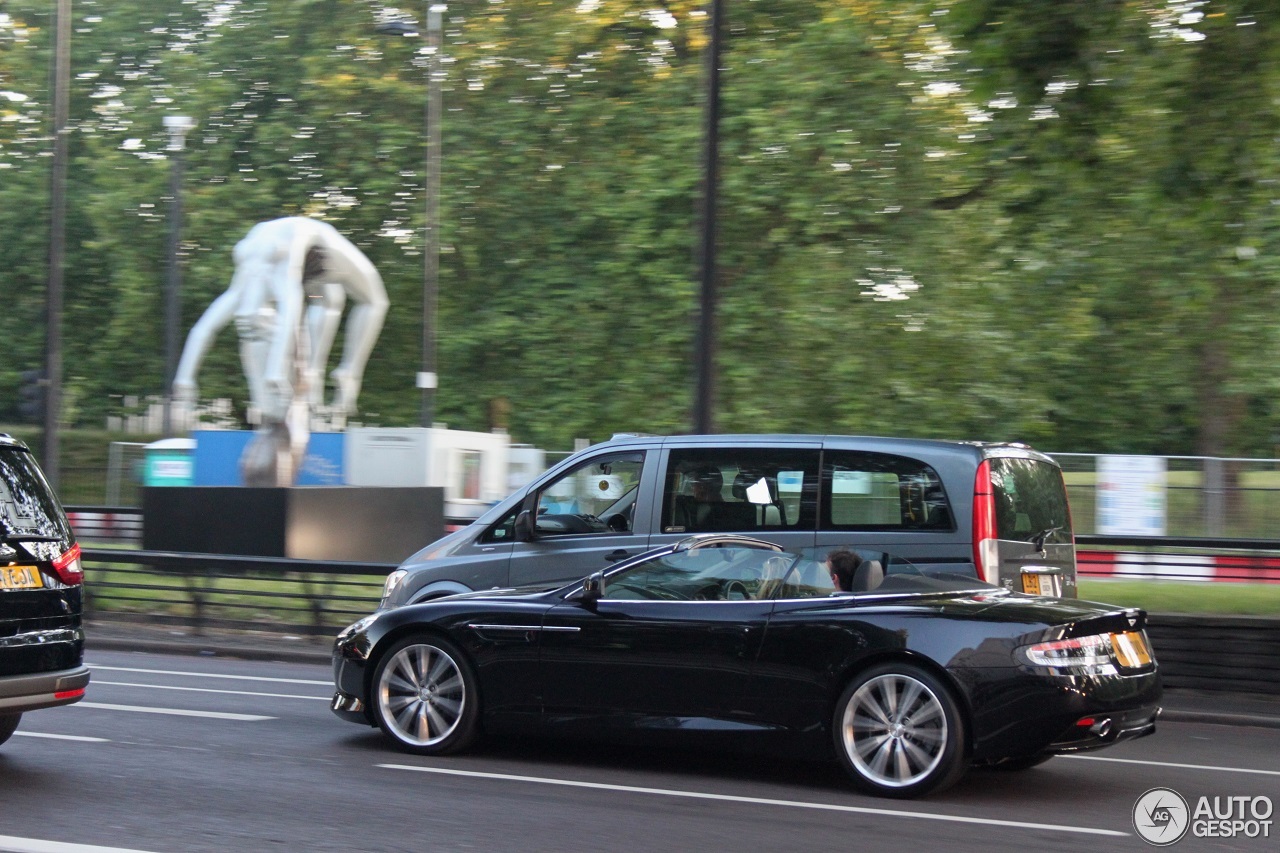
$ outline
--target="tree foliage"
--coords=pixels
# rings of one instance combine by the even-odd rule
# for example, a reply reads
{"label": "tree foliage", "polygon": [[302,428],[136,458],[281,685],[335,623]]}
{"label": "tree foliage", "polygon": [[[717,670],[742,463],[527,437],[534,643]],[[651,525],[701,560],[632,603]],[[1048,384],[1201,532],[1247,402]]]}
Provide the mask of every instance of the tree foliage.
{"label": "tree foliage", "polygon": [[[1276,442],[1275,393],[1277,26],[1273,8],[1247,0],[729,0],[723,65],[716,424],[721,430],[880,433],[1025,440],[1054,449],[1270,455]],[[701,4],[684,0],[458,0],[445,13],[438,418],[462,429],[507,425],[516,439],[554,447],[617,430],[682,431],[690,416],[707,15]],[[170,159],[162,118],[180,112],[198,121],[187,148],[182,257],[184,333],[230,279],[230,249],[255,221],[294,213],[328,219],[367,252],[386,280],[393,307],[366,376],[360,420],[388,425],[414,423],[421,328],[424,110],[428,59],[422,39],[380,36],[375,24],[396,11],[371,0],[80,0],[75,4],[67,274],[66,380],[83,422],[99,422],[126,395],[159,394],[164,377],[163,307]],[[0,313],[0,418],[14,414],[19,373],[40,363],[48,236],[50,3],[12,0],[0,12],[0,226],[6,310]],[[230,329],[201,372],[202,395],[246,397]]]}

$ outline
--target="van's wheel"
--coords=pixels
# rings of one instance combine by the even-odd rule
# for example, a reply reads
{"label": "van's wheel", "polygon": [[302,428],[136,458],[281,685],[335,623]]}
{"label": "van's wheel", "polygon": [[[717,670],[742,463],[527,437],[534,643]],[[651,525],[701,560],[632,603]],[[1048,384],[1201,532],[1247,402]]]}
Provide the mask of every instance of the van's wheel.
{"label": "van's wheel", "polygon": [[21,713],[0,715],[0,744],[4,743],[10,738],[17,728],[22,716]]}
{"label": "van's wheel", "polygon": [[963,719],[949,689],[929,672],[909,664],[892,663],[876,666],[858,674],[841,695],[834,714],[833,728],[836,754],[857,787],[876,795],[903,798],[918,796],[954,785],[967,769],[966,738]]}
{"label": "van's wheel", "polygon": [[477,683],[470,664],[461,650],[448,640],[432,636],[415,636],[398,641],[382,657],[375,670],[371,694],[373,716],[380,727],[402,750],[425,755],[441,755],[464,749],[478,733],[479,697]]}

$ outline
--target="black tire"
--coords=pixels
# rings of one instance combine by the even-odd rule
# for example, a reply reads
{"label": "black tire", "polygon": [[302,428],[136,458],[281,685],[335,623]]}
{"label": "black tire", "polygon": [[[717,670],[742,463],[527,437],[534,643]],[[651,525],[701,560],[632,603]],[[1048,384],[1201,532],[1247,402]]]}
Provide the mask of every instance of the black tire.
{"label": "black tire", "polygon": [[844,690],[836,706],[833,721],[834,746],[838,759],[858,788],[883,797],[910,798],[945,789],[960,779],[968,768],[965,723],[951,692],[940,680],[925,670],[903,662],[875,666],[858,674]]}
{"label": "black tire", "polygon": [[21,713],[0,715],[0,744],[4,743],[10,738],[17,728],[22,717]]}
{"label": "black tire", "polygon": [[448,640],[433,636],[412,636],[395,643],[381,658],[375,670],[370,693],[370,706],[377,725],[404,751],[424,755],[442,755],[465,749],[478,734],[480,700],[477,683],[471,665],[459,648]]}

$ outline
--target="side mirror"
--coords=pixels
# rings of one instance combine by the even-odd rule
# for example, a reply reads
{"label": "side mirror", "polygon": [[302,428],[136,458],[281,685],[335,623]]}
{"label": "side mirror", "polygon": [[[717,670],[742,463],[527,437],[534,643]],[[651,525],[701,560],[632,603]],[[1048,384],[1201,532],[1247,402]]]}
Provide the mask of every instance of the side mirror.
{"label": "side mirror", "polygon": [[517,516],[514,523],[514,532],[515,540],[519,542],[529,542],[537,539],[534,519],[532,513],[528,510],[522,510]]}
{"label": "side mirror", "polygon": [[594,608],[595,604],[603,597],[605,589],[604,575],[603,571],[597,571],[584,580],[581,601],[585,607]]}

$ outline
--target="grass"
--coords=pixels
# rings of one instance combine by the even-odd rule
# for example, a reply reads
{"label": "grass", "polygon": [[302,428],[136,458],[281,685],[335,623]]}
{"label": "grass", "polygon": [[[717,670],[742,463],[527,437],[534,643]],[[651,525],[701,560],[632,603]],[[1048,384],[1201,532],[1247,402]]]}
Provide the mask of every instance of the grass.
{"label": "grass", "polygon": [[1139,607],[1151,613],[1168,614],[1180,613],[1185,614],[1247,615],[1280,617],[1280,584],[1268,583],[1184,582],[1174,581],[1089,579],[1078,580],[1079,598],[1129,607]]}

